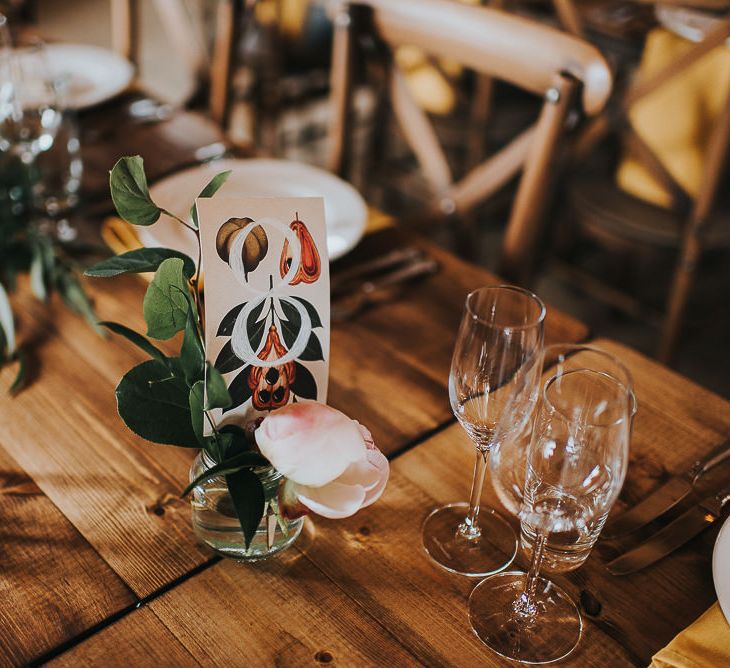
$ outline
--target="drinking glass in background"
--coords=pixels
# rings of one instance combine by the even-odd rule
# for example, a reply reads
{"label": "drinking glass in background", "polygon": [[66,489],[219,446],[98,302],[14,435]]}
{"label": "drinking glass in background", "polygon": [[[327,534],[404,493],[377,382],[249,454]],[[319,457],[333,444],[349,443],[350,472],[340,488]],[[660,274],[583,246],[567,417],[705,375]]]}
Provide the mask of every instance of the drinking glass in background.
{"label": "drinking glass in background", "polygon": [[[491,481],[498,497],[504,506],[515,515],[519,515],[524,499],[524,491],[527,474],[527,455],[534,425],[532,420],[527,422],[524,429],[509,440],[503,440],[490,454]],[[586,369],[605,373],[619,381],[630,393],[631,399],[629,428],[636,411],[632,377],[627,368],[613,355],[594,346],[581,344],[553,344],[544,348],[543,377],[559,376],[573,370]],[[551,533],[545,546],[542,569],[551,573],[567,572],[580,567],[588,557],[606,521],[606,514],[583,527],[562,532],[557,530]],[[520,546],[527,558],[531,558],[536,531],[528,522],[521,522]]]}
{"label": "drinking glass in background", "polygon": [[523,529],[527,526],[534,537],[532,559],[528,573],[512,572],[502,573],[486,578],[473,590],[469,600],[469,614],[473,629],[487,646],[504,657],[526,663],[546,663],[556,661],[570,654],[578,644],[582,630],[582,618],[577,607],[562,589],[539,575],[544,561],[546,545],[551,534],[581,534],[602,523],[619,493],[626,474],[631,425],[635,404],[632,390],[614,376],[602,371],[579,368],[558,373],[547,380],[527,456],[527,472],[520,518]]}
{"label": "drinking glass in background", "polygon": [[47,149],[37,154],[33,167],[33,194],[34,206],[39,213],[44,214],[55,224],[58,237],[63,241],[69,241],[76,237],[77,232],[65,216],[78,205],[83,166],[78,122],[76,112],[65,105],[65,93],[69,82],[61,78],[55,78],[55,84],[61,117],[52,145]]}
{"label": "drinking glass in background", "polygon": [[542,365],[543,329],[546,310],[544,304],[531,292],[513,286],[493,286],[480,289],[468,294],[453,356],[449,380],[449,394],[452,410],[476,447],[476,459],[469,503],[454,503],[434,510],[424,521],[422,535],[425,551],[436,563],[449,571],[470,576],[483,576],[503,570],[513,561],[517,547],[516,534],[506,521],[492,508],[481,508],[480,501],[490,450],[522,430],[531,417],[537,396]]}
{"label": "drinking glass in background", "polygon": [[18,155],[25,164],[31,164],[39,153],[51,147],[61,120],[61,113],[58,108],[55,85],[48,66],[45,49],[41,42],[24,48],[13,48],[7,19],[0,14],[0,150]]}
{"label": "drinking glass in background", "polygon": [[0,15],[0,150],[4,155],[3,165],[10,170],[14,158],[26,166],[22,187],[30,186],[28,198],[36,212],[48,217],[62,240],[69,240],[75,236],[75,232],[63,215],[77,206],[82,172],[78,127],[73,110],[65,108],[64,99],[68,81],[54,74],[50,68],[44,46],[40,41],[24,48],[13,48],[7,17]]}

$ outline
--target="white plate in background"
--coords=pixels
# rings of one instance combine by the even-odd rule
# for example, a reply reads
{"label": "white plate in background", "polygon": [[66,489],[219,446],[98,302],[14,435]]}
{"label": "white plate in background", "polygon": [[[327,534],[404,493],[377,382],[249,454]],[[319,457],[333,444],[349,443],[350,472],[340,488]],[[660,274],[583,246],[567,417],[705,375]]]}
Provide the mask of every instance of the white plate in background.
{"label": "white plate in background", "polygon": [[134,78],[134,69],[131,63],[112,51],[95,46],[87,45],[58,43],[44,45],[48,66],[54,78],[60,78],[64,83],[64,106],[75,109],[81,109],[98,104],[114,97],[126,89]]}
{"label": "white plate in background", "polygon": [[[328,252],[330,260],[335,260],[353,249],[363,236],[367,219],[367,210],[364,200],[352,186],[327,171],[298,162],[268,159],[222,159],[178,172],[150,186],[151,197],[157,205],[168,210],[184,220],[188,220],[190,206],[199,192],[217,173],[228,170],[233,172],[216,195],[232,197],[307,197],[322,196],[324,200]],[[192,232],[167,216],[163,216],[152,226],[135,228],[142,243],[146,246],[165,246],[184,252],[194,259],[197,255],[197,243]]]}
{"label": "white plate in background", "polygon": [[730,625],[730,517],[727,517],[717,537],[713,553],[712,570],[713,568],[713,579],[720,606],[727,621]]}

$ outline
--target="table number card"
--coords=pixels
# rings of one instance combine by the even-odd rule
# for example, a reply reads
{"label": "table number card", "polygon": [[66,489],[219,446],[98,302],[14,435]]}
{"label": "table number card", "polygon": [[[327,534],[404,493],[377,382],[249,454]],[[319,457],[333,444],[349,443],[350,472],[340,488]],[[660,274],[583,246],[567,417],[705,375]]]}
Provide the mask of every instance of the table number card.
{"label": "table number card", "polygon": [[233,400],[229,408],[211,412],[217,425],[249,420],[292,402],[304,399],[326,402],[328,380],[330,331],[329,274],[323,200],[319,198],[215,198],[197,199],[203,259],[206,356],[223,375]]}

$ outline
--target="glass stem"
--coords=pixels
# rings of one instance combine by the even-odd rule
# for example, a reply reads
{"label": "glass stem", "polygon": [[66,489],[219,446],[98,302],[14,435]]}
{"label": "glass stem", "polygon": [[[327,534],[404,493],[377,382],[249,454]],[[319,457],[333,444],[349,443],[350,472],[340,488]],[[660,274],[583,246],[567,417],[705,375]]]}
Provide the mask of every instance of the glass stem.
{"label": "glass stem", "polygon": [[465,537],[471,539],[475,539],[481,537],[481,531],[478,526],[478,517],[480,510],[480,503],[487,467],[487,459],[489,452],[486,450],[477,449],[476,457],[469,504],[469,510],[464,522],[460,525],[459,530],[460,534]]}
{"label": "glass stem", "polygon": [[513,605],[514,611],[522,621],[532,621],[538,613],[538,607],[535,600],[535,596],[539,578],[539,573],[542,565],[548,534],[543,532],[538,532],[536,535],[533,550],[532,558],[524,590],[516,600]]}

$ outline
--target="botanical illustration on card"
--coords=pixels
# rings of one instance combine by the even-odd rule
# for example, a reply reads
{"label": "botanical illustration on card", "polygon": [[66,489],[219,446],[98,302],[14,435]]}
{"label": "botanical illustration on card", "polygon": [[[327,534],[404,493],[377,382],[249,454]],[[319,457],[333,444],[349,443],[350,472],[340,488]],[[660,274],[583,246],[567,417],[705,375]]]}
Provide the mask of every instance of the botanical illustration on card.
{"label": "botanical illustration on card", "polygon": [[[205,276],[206,311],[209,312],[207,295],[214,294],[217,302],[226,301],[226,309],[217,309],[222,315],[211,319],[210,333],[215,339],[215,367],[224,375],[233,403],[221,413],[223,419],[233,413],[267,412],[302,399],[322,400],[326,387],[326,353],[329,341],[321,306],[323,299],[328,304],[329,286],[322,273],[327,270],[320,245],[326,235],[319,229],[319,244],[312,231],[313,224],[323,228],[322,216],[315,223],[306,219],[301,210],[292,207],[279,215],[257,215],[242,205],[239,210],[243,215],[220,217],[208,236],[214,243],[216,260],[225,264],[227,272],[209,272],[206,263]],[[270,200],[269,208],[281,209],[289,203],[285,200]],[[226,207],[226,200],[218,200],[218,207]],[[210,275],[214,281],[215,293],[211,291]],[[211,225],[203,213],[203,225]]]}

